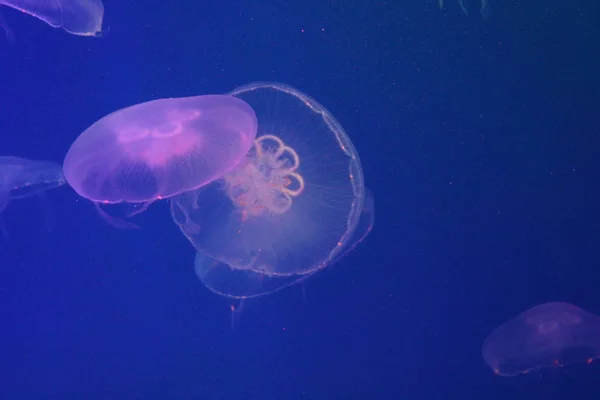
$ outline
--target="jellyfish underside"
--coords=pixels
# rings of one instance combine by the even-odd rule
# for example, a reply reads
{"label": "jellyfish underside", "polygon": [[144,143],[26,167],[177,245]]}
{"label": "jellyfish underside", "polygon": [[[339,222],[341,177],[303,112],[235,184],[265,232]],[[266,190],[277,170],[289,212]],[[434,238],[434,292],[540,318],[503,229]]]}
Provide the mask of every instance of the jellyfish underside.
{"label": "jellyfish underside", "polygon": [[[300,164],[300,160],[295,150],[288,146],[277,136],[268,134],[256,138],[254,146],[244,164],[223,177],[223,189],[236,208],[241,221],[286,213],[292,206],[294,197],[301,196],[305,186],[304,179],[297,171]],[[195,272],[200,281],[210,290],[222,296],[241,300],[263,296],[280,290],[305,280],[324,267],[332,265],[339,261],[365,239],[371,231],[374,223],[374,199],[371,191],[365,190],[365,198],[361,215],[351,236],[339,249],[332,258],[305,271],[277,272],[268,265],[256,263],[256,255],[247,260],[227,261],[219,260],[197,251],[195,261]]]}
{"label": "jellyfish underside", "polygon": [[15,41],[15,37],[13,31],[5,20],[2,14],[0,14],[0,28],[5,31],[4,32],[7,43],[11,45],[14,45]]}
{"label": "jellyfish underside", "polygon": [[[297,171],[300,166],[300,159],[296,151],[284,143],[282,139],[275,135],[268,134],[257,137],[252,147],[246,156],[235,169],[223,175],[218,184],[225,197],[224,202],[233,205],[235,217],[239,222],[238,234],[248,230],[253,222],[260,223],[266,219],[282,215],[289,211],[293,203],[293,199],[301,195],[305,187],[304,177]],[[238,257],[224,257],[227,263],[237,269],[252,269],[270,275],[278,275],[271,266],[257,261],[256,251],[245,251],[237,253]],[[193,233],[198,232],[202,229],[191,217],[184,215],[187,230]],[[194,196],[203,196],[202,190],[196,192]],[[177,205],[178,210],[185,214],[185,210]],[[192,195],[188,192],[185,196]]]}
{"label": "jellyfish underside", "polygon": [[482,348],[482,353],[484,360],[498,376],[513,376],[527,373],[544,368],[560,367],[574,363],[590,363],[600,356],[600,317],[567,303],[555,302],[539,305],[527,310],[494,330],[486,339]]}

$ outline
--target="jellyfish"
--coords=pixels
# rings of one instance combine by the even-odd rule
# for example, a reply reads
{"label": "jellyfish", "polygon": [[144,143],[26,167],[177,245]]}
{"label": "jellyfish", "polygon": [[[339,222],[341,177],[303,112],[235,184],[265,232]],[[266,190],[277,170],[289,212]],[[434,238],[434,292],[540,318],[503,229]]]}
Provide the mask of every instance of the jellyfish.
{"label": "jellyfish", "polygon": [[[489,18],[492,12],[492,9],[489,0],[481,0],[480,15],[485,19]],[[459,5],[462,11],[463,11],[465,15],[468,15],[468,11],[464,3],[464,0],[458,0]],[[444,0],[439,0],[439,5],[440,9],[443,9],[444,5]]]}
{"label": "jellyfish", "polygon": [[[358,226],[367,225],[357,237],[368,234],[373,222],[373,213],[365,212],[374,203],[364,186],[362,170],[358,154],[340,123],[320,104],[302,92],[284,84],[259,82],[234,89],[230,94],[247,102],[255,110],[258,121],[258,133],[251,149],[237,166],[217,180],[197,190],[185,192],[171,198],[171,213],[175,222],[197,251],[196,271],[204,284],[210,289],[227,297],[246,298],[267,294],[307,277],[338,259],[358,242],[355,235]],[[361,224],[362,215],[367,215],[366,222]]]}
{"label": "jellyfish", "polygon": [[206,95],[196,97],[161,99],[139,104],[116,111],[102,118],[87,129],[76,139],[66,155],[63,166],[66,180],[79,195],[93,202],[102,216],[113,225],[126,228],[134,226],[110,217],[100,209],[99,204],[113,204],[128,203],[137,209],[129,215],[143,211],[154,201],[171,197],[186,191],[197,189],[222,176],[236,166],[243,158],[253,144],[257,129],[256,115],[250,106],[242,100],[228,95]]}
{"label": "jellyfish", "polygon": [[16,9],[33,16],[43,21],[54,28],[61,28],[69,33],[80,36],[98,36],[102,30],[104,7],[101,0],[0,0],[0,5],[4,5]]}
{"label": "jellyfish", "polygon": [[12,200],[25,198],[36,195],[43,199],[44,192],[50,189],[62,186],[65,182],[61,165],[53,162],[30,160],[13,156],[0,156],[0,231],[5,238],[9,235],[1,217],[1,214]]}
{"label": "jellyfish", "polygon": [[[193,268],[198,278],[207,289],[222,296],[243,301],[249,298],[253,298],[276,292],[289,286],[303,281],[313,275],[318,269],[311,273],[295,274],[267,275],[252,269],[238,268],[208,256],[197,250]],[[350,240],[344,250],[326,264],[330,266],[339,261],[367,237],[372,229],[374,221],[374,197],[367,189],[362,214]]]}
{"label": "jellyfish", "polygon": [[512,376],[543,368],[558,367],[574,363],[590,363],[600,356],[600,317],[570,304],[561,302],[553,302],[536,306],[522,313],[513,319],[495,329],[485,340],[482,351],[483,358],[496,374],[504,376]]}

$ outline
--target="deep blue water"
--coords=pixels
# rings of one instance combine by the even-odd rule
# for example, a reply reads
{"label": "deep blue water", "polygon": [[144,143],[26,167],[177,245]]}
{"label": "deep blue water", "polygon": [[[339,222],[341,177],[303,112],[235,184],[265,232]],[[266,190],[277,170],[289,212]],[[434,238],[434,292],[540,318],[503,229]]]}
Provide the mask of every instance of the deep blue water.
{"label": "deep blue water", "polygon": [[140,231],[116,230],[99,218],[91,205],[66,186],[46,193],[54,221],[53,232],[40,231],[46,217],[36,198],[14,201],[3,214],[10,236],[0,242],[0,399],[363,399],[596,399],[600,394],[599,365],[575,365],[512,378],[496,377],[481,358],[481,345],[491,330],[526,309],[550,301],[565,301],[600,315],[599,189],[600,3],[591,1],[493,2],[494,13],[485,21],[478,14],[478,2],[468,1],[469,17],[451,0],[441,12],[436,1],[329,0],[105,1],[105,35],[100,38],[77,37],[2,6],[0,12],[15,34],[14,46],[0,39],[0,154],[61,162],[72,141],[93,122],[115,110],[151,99],[226,92],[242,84],[260,80],[285,82],[313,96],[339,118],[360,154],[367,185],[375,195],[376,222],[372,234],[346,258],[300,285],[246,304],[235,330],[230,325],[229,301],[206,290],[193,273],[194,251],[169,218],[167,202],[155,204],[136,219]]}

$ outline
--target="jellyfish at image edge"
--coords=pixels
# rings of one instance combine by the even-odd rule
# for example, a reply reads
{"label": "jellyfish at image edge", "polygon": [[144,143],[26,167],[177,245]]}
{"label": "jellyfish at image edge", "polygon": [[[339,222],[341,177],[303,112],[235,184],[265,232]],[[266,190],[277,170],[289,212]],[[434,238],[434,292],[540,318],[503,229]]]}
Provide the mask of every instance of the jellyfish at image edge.
{"label": "jellyfish at image edge", "polygon": [[243,158],[253,144],[257,129],[256,115],[247,103],[230,95],[205,95],[193,97],[161,99],[139,104],[116,111],[100,119],[81,134],[72,145],[65,158],[63,167],[66,181],[79,195],[93,202],[102,216],[110,223],[118,227],[128,228],[135,226],[107,215],[98,204],[117,204],[126,203],[136,209],[129,216],[145,210],[152,202],[202,187],[234,168]]}
{"label": "jellyfish at image edge", "polygon": [[482,351],[483,358],[496,374],[504,376],[513,376],[544,368],[559,367],[575,363],[590,363],[600,356],[600,317],[568,303],[553,302],[536,306],[522,313],[513,319],[495,329],[485,340]]}
{"label": "jellyfish at image edge", "polygon": [[203,283],[211,290],[229,297],[244,298],[264,295],[303,279],[336,260],[355,245],[363,235],[354,236],[363,215],[372,216],[364,219],[368,228],[362,230],[365,236],[371,229],[374,213],[364,213],[366,194],[359,157],[352,143],[338,121],[318,102],[294,88],[283,84],[258,82],[243,86],[234,90],[230,94],[247,102],[257,114],[258,132],[253,146],[237,167],[219,179],[198,190],[186,192],[171,198],[171,211],[174,220],[198,252],[196,269]]}
{"label": "jellyfish at image edge", "polygon": [[35,17],[43,21],[54,28],[60,28],[69,33],[80,36],[97,36],[102,30],[102,26],[104,11],[104,7],[101,0],[0,0],[0,5],[4,5],[18,10]]}
{"label": "jellyfish at image edge", "polygon": [[46,161],[30,160],[13,156],[0,156],[0,232],[4,237],[8,236],[8,232],[3,222],[1,213],[4,211],[12,200],[21,199],[36,195],[41,198],[43,206],[46,204],[43,197],[46,190],[59,187],[65,184],[62,168],[60,164]]}

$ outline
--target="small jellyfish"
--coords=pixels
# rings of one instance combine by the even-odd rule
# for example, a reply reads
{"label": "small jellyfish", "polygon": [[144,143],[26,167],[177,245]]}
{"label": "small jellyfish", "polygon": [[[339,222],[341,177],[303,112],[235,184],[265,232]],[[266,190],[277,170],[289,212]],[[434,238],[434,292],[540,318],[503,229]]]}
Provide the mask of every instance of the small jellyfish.
{"label": "small jellyfish", "polygon": [[104,11],[104,7],[101,0],[0,0],[0,5],[4,5],[16,9],[33,16],[43,21],[54,28],[60,28],[69,33],[80,36],[97,36],[102,30],[102,26]]}
{"label": "small jellyfish", "polygon": [[[249,105],[237,98],[227,95],[206,95],[196,97],[161,99],[139,104],[116,111],[104,117],[85,130],[74,142],[66,155],[63,168],[67,182],[79,195],[97,204],[112,204],[127,203],[141,206],[140,212],[154,201],[199,188],[222,176],[236,166],[252,146],[257,130],[256,115]],[[134,227],[120,224],[101,211],[108,221],[120,227]]]}
{"label": "small jellyfish", "polygon": [[29,160],[22,158],[11,156],[0,156],[0,232],[6,237],[8,234],[7,230],[1,218],[1,214],[12,200],[24,198],[35,195],[42,196],[46,190],[62,186],[65,182],[61,165],[60,164],[44,161]]}
{"label": "small jellyfish", "polygon": [[[255,110],[258,121],[258,133],[253,145],[243,160],[233,169],[214,182],[198,190],[186,192],[171,198],[171,211],[174,220],[199,253],[196,260],[196,270],[204,283],[209,289],[230,297],[245,298],[269,293],[303,279],[336,260],[359,241],[355,235],[363,214],[370,215],[363,233],[369,233],[373,220],[373,213],[364,213],[365,205],[373,204],[365,189],[359,157],[352,143],[339,123],[324,107],[308,96],[289,86],[277,83],[253,83],[234,90],[230,94],[245,101]],[[205,268],[214,264],[216,268]]]}
{"label": "small jellyfish", "polygon": [[567,303],[553,302],[536,306],[524,312],[493,331],[485,340],[482,351],[483,358],[496,374],[504,376],[512,376],[543,368],[558,367],[578,362],[589,363],[600,356],[600,317]]}

